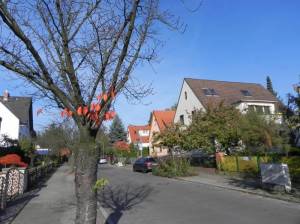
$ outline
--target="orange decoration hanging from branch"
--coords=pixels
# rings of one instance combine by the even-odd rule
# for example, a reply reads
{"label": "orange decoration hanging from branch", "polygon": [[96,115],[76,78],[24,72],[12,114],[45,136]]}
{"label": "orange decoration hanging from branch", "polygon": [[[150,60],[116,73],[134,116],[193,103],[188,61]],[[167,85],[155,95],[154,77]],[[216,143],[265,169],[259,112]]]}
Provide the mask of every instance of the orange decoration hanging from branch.
{"label": "orange decoration hanging from branch", "polygon": [[83,115],[83,107],[81,105],[79,108],[78,106],[77,113],[80,117],[81,116]]}
{"label": "orange decoration hanging from branch", "polygon": [[116,113],[115,111],[110,111],[106,112],[104,116],[104,120],[111,120],[115,117]]}
{"label": "orange decoration hanging from branch", "polygon": [[96,104],[95,109],[96,112],[100,112],[101,108],[100,104]]}
{"label": "orange decoration hanging from branch", "polygon": [[85,117],[88,113],[88,107],[86,105],[83,109],[83,114]]}
{"label": "orange decoration hanging from branch", "polygon": [[68,117],[72,117],[73,113],[72,111],[68,111],[67,116]]}
{"label": "orange decoration hanging from branch", "polygon": [[90,111],[94,111],[95,109],[95,104],[93,102],[90,106]]}
{"label": "orange decoration hanging from branch", "polygon": [[104,102],[106,102],[108,98],[107,94],[103,94],[102,98]]}

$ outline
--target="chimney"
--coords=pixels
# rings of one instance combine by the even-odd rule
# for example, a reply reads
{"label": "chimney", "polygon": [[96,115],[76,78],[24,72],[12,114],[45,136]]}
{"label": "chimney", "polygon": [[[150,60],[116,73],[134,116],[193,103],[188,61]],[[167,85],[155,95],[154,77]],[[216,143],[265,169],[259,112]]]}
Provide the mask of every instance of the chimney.
{"label": "chimney", "polygon": [[3,99],[4,101],[8,101],[9,97],[9,93],[8,90],[5,90],[3,94]]}

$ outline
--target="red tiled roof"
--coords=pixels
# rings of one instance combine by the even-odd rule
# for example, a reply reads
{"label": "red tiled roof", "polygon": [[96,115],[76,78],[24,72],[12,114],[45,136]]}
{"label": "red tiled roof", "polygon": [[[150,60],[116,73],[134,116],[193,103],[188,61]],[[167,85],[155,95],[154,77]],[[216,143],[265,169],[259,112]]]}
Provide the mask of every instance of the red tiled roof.
{"label": "red tiled roof", "polygon": [[130,136],[131,142],[133,143],[137,143],[139,141],[143,143],[148,143],[149,141],[149,136],[140,136],[138,135],[138,131],[142,130],[146,130],[148,131],[150,130],[150,126],[148,125],[137,126],[135,125],[129,125],[128,128],[128,132]]}
{"label": "red tiled roof", "polygon": [[163,131],[167,126],[172,124],[175,116],[175,111],[153,111],[153,115],[155,118],[158,124],[160,131]]}

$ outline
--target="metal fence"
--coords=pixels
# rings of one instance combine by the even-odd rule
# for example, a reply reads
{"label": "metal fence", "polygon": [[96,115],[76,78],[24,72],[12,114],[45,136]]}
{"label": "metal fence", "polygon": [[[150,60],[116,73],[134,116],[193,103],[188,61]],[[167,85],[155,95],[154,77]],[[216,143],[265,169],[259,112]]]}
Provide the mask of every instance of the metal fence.
{"label": "metal fence", "polygon": [[11,201],[22,195],[26,190],[35,187],[41,180],[49,175],[54,169],[54,163],[48,163],[50,164],[40,166],[33,168],[27,169],[11,168],[6,171],[7,172],[0,175],[0,210],[5,210],[7,202]]}

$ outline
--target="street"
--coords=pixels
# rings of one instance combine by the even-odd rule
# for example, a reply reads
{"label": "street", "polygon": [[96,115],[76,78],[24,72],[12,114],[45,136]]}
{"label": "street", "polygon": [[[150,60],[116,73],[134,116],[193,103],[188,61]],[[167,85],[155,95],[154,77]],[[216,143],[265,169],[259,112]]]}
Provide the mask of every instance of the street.
{"label": "street", "polygon": [[214,224],[218,223],[227,224],[248,224],[252,223],[289,224],[300,224],[300,204],[296,204],[244,193],[236,191],[222,189],[210,186],[153,176],[151,173],[146,174],[142,173],[134,173],[130,168],[120,168],[104,165],[99,168],[100,177],[104,177],[108,179],[109,183],[98,197],[102,206],[108,214],[111,223],[126,224],[171,224],[194,223]]}

